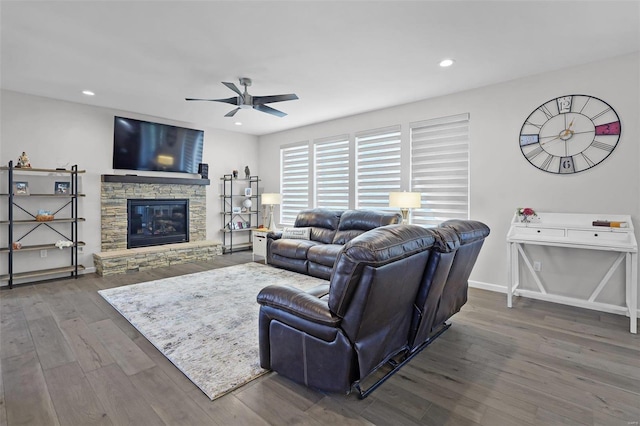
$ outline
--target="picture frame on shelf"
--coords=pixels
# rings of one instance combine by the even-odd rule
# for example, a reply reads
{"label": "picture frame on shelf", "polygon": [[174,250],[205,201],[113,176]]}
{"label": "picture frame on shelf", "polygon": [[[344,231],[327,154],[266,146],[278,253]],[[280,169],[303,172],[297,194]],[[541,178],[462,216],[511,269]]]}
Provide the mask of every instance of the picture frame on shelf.
{"label": "picture frame on shelf", "polygon": [[70,182],[55,182],[54,187],[54,193],[58,195],[66,195],[70,193]]}
{"label": "picture frame on shelf", "polygon": [[252,188],[248,187],[244,189],[244,196],[247,197],[251,197],[252,195]]}
{"label": "picture frame on shelf", "polygon": [[24,195],[30,195],[29,186],[28,182],[24,181],[17,181],[13,183],[13,195],[21,196]]}

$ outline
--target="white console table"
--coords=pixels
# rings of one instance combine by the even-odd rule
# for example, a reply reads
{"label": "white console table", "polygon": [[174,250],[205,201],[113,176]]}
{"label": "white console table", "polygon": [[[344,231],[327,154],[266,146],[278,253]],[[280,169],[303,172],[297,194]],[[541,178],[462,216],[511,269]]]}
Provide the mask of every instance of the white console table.
{"label": "white console table", "polygon": [[[627,215],[605,215],[538,212],[538,219],[532,223],[520,223],[518,216],[514,215],[507,237],[508,249],[508,264],[507,305],[512,308],[513,295],[522,296],[607,312],[627,315],[630,319],[630,333],[637,333],[638,275],[638,249],[631,217]],[[523,248],[524,244],[560,247],[571,249],[585,249],[617,252],[618,256],[587,299],[576,298],[548,293]],[[624,259],[626,267],[626,291],[625,297],[626,307],[595,301],[598,296],[607,285],[610,279]],[[524,263],[531,274],[539,291],[535,291],[518,288],[520,284],[519,257],[523,259]],[[592,226],[594,220],[627,222],[628,227],[620,228]]]}

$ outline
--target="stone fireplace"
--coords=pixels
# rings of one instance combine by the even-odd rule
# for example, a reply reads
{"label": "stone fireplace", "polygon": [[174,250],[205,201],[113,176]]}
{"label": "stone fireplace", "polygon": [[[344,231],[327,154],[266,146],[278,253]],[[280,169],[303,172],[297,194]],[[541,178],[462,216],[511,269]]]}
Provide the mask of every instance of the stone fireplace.
{"label": "stone fireplace", "polygon": [[[206,241],[206,186],[211,182],[207,179],[165,178],[124,175],[103,175],[101,187],[101,253],[94,254],[94,263],[98,274],[107,275],[195,261],[208,260],[213,256],[222,254],[222,246],[220,242]],[[129,237],[132,232],[138,237],[145,234],[156,245],[150,246],[145,242],[134,248],[130,247]],[[185,217],[183,228],[177,222],[182,210]],[[135,200],[133,211],[134,217],[130,218],[131,200]],[[173,205],[182,203],[182,207]]]}

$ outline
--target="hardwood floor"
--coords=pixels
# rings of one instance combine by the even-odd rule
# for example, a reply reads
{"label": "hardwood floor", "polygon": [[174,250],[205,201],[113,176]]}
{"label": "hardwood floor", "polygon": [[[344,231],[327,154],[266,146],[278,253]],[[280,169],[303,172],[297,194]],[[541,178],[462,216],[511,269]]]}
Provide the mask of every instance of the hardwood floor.
{"label": "hardwood floor", "polygon": [[506,295],[471,289],[465,308],[452,318],[452,327],[364,401],[352,394],[347,396],[312,391],[272,372],[212,402],[97,294],[97,290],[252,261],[248,252],[221,256],[213,262],[186,265],[106,278],[86,274],[77,280],[63,280],[0,290],[0,425],[269,425],[305,424],[448,425],[637,425],[640,420],[640,336],[628,333],[628,318],[538,301],[516,298],[513,309],[506,308]]}

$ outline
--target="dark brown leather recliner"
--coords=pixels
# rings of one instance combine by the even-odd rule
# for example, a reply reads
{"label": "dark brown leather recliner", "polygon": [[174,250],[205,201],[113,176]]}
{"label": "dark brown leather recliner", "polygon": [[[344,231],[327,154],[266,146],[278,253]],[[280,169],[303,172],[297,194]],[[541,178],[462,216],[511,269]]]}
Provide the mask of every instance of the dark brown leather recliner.
{"label": "dark brown leather recliner", "polygon": [[[368,392],[361,391],[358,384],[384,364],[400,355],[413,356],[445,328],[436,323],[439,318],[452,316],[460,308],[454,303],[454,312],[440,314],[440,301],[447,288],[449,279],[464,277],[456,271],[468,269],[458,266],[456,255],[460,243],[456,229],[459,223],[454,226],[429,229],[408,225],[389,225],[369,231],[348,242],[336,260],[329,285],[322,285],[307,292],[290,287],[268,286],[257,297],[261,306],[259,317],[260,363],[263,368],[271,369],[298,382],[321,390],[346,393],[355,385],[364,397]],[[461,260],[466,262],[466,255]]]}

